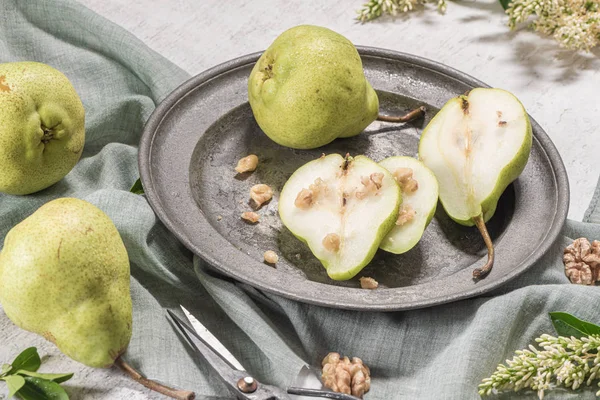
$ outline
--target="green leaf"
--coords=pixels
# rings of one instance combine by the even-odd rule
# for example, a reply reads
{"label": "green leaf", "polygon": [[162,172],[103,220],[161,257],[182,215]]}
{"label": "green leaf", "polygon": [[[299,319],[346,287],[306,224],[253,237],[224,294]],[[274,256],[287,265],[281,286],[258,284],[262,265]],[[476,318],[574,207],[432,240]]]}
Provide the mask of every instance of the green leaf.
{"label": "green leaf", "polygon": [[0,378],[1,379],[5,381],[8,387],[9,391],[8,396],[6,397],[10,398],[16,394],[25,384],[25,380],[22,376],[16,375],[10,375]]}
{"label": "green leaf", "polygon": [[502,6],[504,10],[508,9],[509,5],[510,4],[512,0],[499,0],[499,1]]}
{"label": "green leaf", "polygon": [[71,373],[55,373],[57,374],[49,373],[40,373],[23,370],[17,370],[16,374],[33,377],[35,377],[56,382],[57,383],[61,383],[67,381],[75,374]]}
{"label": "green leaf", "polygon": [[130,192],[136,194],[140,195],[145,193],[140,179],[138,178],[130,190]]}
{"label": "green leaf", "polygon": [[25,384],[17,394],[18,397],[24,400],[69,400],[68,394],[66,392],[58,383],[51,381],[35,377],[25,377]]}
{"label": "green leaf", "polygon": [[592,335],[600,335],[600,326],[579,319],[574,316],[564,312],[551,312],[549,314],[554,327],[559,336],[571,337],[572,336],[579,338]]}
{"label": "green leaf", "polygon": [[41,361],[36,348],[35,347],[31,347],[26,349],[18,355],[12,363],[12,370],[14,371],[18,370],[37,371],[41,364]]}
{"label": "green leaf", "polygon": [[10,371],[11,371],[12,367],[10,364],[2,364],[1,368],[0,369],[0,376],[4,376],[6,374]]}

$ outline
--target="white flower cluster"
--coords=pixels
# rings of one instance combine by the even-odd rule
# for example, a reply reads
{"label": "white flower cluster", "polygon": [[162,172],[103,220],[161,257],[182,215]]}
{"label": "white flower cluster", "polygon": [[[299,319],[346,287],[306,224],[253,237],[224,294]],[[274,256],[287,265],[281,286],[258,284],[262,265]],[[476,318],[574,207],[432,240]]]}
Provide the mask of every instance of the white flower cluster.
{"label": "white flower cluster", "polygon": [[[500,364],[492,376],[483,380],[479,387],[479,395],[488,395],[502,391],[511,390],[518,391],[525,388],[536,390],[539,398],[543,399],[544,391],[558,387],[563,387],[575,390],[584,384],[589,386],[596,378],[600,378],[600,355],[598,351],[600,347],[600,336],[590,336],[579,339],[572,337],[555,337],[545,334],[536,339],[540,350],[530,344],[529,349],[516,351],[512,360],[506,360],[506,365]],[[600,390],[595,394],[600,397]]]}
{"label": "white flower cluster", "polygon": [[444,13],[446,9],[446,0],[371,0],[366,3],[363,6],[358,12],[357,19],[361,22],[366,22],[379,17],[384,14],[388,14],[394,16],[411,11],[418,5],[424,5],[428,3],[437,3],[437,9],[442,13]]}
{"label": "white flower cluster", "polygon": [[571,49],[590,51],[594,47],[600,45],[600,1],[596,0],[513,0],[506,11],[509,16],[509,25],[512,29],[518,24],[533,18],[531,26],[535,30],[547,35],[553,36],[562,46]]}

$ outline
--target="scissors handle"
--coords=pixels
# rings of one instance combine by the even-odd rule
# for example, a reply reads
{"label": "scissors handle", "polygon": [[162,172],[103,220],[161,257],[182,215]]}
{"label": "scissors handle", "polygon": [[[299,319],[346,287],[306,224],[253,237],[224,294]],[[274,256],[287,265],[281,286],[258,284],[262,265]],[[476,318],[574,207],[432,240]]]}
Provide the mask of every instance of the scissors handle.
{"label": "scissors handle", "polygon": [[290,387],[286,390],[288,394],[299,395],[311,397],[315,397],[332,399],[337,400],[362,400],[359,398],[351,395],[335,392],[321,390],[317,389],[313,389],[294,387]]}

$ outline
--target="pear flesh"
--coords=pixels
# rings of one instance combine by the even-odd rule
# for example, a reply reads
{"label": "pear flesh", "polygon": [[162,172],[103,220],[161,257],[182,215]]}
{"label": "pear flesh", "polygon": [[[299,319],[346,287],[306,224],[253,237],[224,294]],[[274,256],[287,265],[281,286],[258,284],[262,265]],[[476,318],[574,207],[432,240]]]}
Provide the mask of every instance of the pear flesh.
{"label": "pear flesh", "polygon": [[433,172],[418,160],[412,157],[398,156],[384,159],[378,164],[390,172],[396,179],[402,191],[402,203],[400,207],[399,216],[394,227],[383,240],[380,245],[380,249],[397,254],[402,254],[413,248],[420,240],[426,228],[432,220],[436,210],[438,199],[438,182]]}
{"label": "pear flesh", "polygon": [[361,59],[354,45],[345,37],[327,28],[309,25],[301,25],[283,32],[261,56],[253,68],[248,81],[248,99],[258,125],[269,138],[283,146],[299,149],[313,149],[327,144],[339,137],[349,137],[357,135],[377,118],[379,105],[378,97],[365,77]]}
{"label": "pear flesh", "polygon": [[298,238],[308,244],[311,251],[322,263],[330,277],[335,280],[346,280],[353,277],[370,262],[377,250],[382,239],[393,227],[398,215],[398,209],[402,199],[399,187],[391,173],[365,156],[349,157],[345,158],[338,154],[331,154],[305,164],[293,173],[282,189],[279,201],[279,214],[284,225]]}
{"label": "pear flesh", "polygon": [[92,367],[110,367],[128,345],[132,331],[132,304],[130,294],[130,267],[126,249],[116,228],[108,216],[95,206],[82,200],[70,198],[63,198],[49,202],[8,232],[0,257],[0,301],[6,314],[15,324],[23,329],[39,334],[56,344],[63,353],[77,361]]}
{"label": "pear flesh", "polygon": [[468,226],[476,225],[482,234],[488,250],[488,262],[483,269],[475,269],[474,278],[482,278],[489,273],[493,264],[493,245],[484,224],[494,215],[499,198],[509,184],[519,176],[525,167],[530,153],[532,142],[532,130],[529,118],[523,106],[515,96],[505,90],[479,88],[471,90],[468,94],[451,99],[430,122],[422,134],[419,145],[419,157],[423,163],[433,171],[439,183],[439,198],[446,212],[457,223]]}

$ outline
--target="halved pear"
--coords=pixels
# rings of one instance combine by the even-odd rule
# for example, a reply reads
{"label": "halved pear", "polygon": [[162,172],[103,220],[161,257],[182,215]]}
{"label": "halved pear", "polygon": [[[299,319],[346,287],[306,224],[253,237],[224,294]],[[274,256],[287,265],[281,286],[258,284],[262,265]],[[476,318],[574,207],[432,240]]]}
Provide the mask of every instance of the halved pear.
{"label": "halved pear", "polygon": [[420,240],[426,227],[434,216],[438,200],[438,183],[434,173],[416,158],[404,156],[397,156],[384,159],[378,164],[390,172],[396,179],[402,191],[402,203],[400,207],[399,215],[394,227],[381,242],[380,248],[391,253],[402,254],[413,248]]}
{"label": "halved pear", "polygon": [[494,260],[494,249],[485,224],[494,214],[499,198],[509,184],[521,174],[528,160],[532,143],[532,130],[529,118],[523,106],[515,96],[505,90],[477,88],[466,94],[449,100],[428,125],[422,134],[419,145],[419,157],[435,174],[439,183],[440,200],[446,212],[452,219],[460,224],[468,226],[476,225],[482,234],[488,250],[488,260],[484,267],[473,271],[474,278],[480,279],[486,276],[492,268]]}
{"label": "halved pear", "polygon": [[352,278],[371,261],[385,235],[393,228],[401,201],[401,193],[398,185],[390,172],[365,156],[354,157],[332,154],[309,162],[294,172],[282,189],[279,200],[279,215],[284,225],[298,238],[308,244],[311,251],[321,261],[331,279],[344,280]]}

